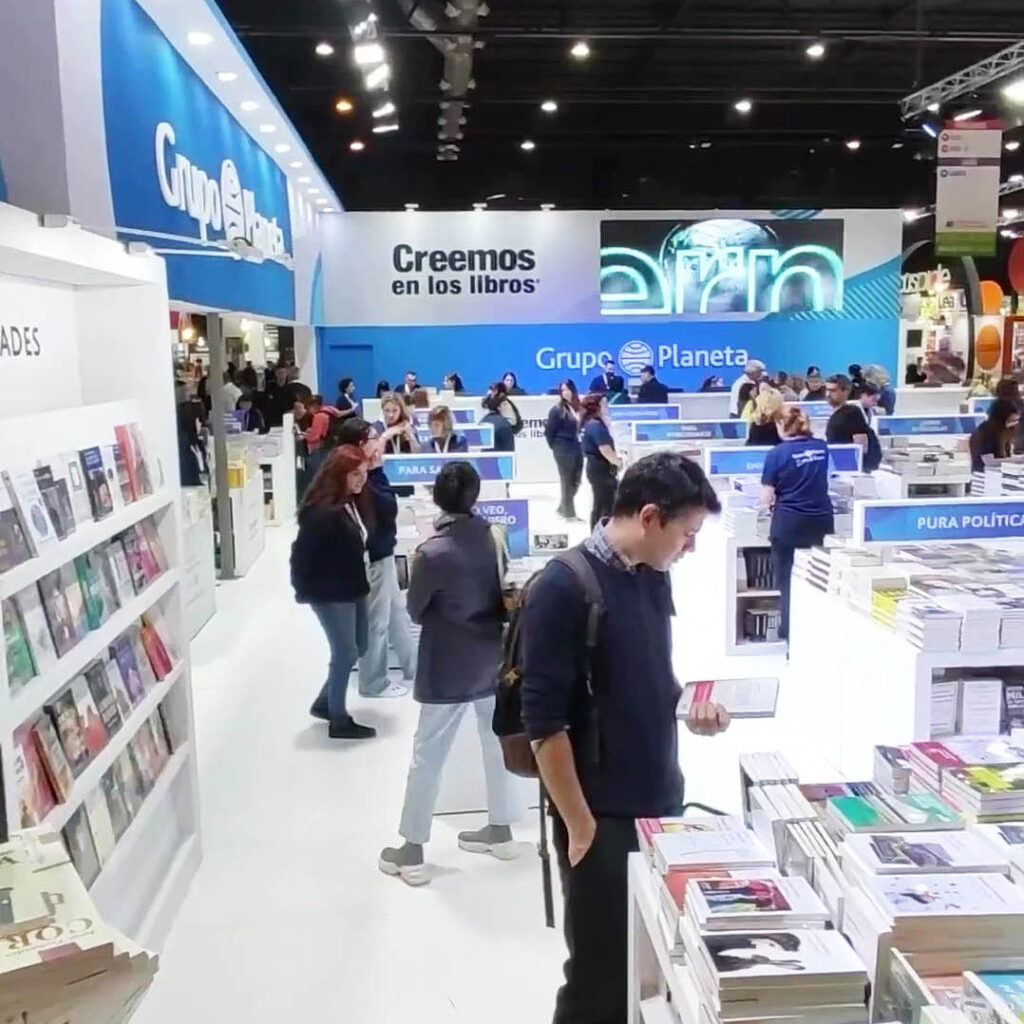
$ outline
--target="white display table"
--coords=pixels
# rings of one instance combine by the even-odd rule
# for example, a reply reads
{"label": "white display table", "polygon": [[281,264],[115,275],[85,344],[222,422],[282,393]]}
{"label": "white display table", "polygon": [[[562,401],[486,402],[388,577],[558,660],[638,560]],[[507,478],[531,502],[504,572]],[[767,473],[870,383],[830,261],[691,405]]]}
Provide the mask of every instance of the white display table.
{"label": "white display table", "polygon": [[896,396],[895,415],[955,415],[960,411],[961,405],[967,402],[970,394],[970,388],[953,385],[933,388],[923,387],[900,387],[895,389]]}
{"label": "white display table", "polygon": [[216,580],[215,535],[212,507],[208,502],[203,513],[191,522],[186,522],[183,527],[183,557],[182,596],[185,623],[189,638],[194,637],[216,612],[215,584]]}
{"label": "white display table", "polygon": [[939,475],[916,472],[910,467],[908,473],[896,473],[881,467],[874,472],[873,476],[879,498],[895,500],[912,497],[934,496],[939,497],[964,497],[972,478],[969,462],[964,469]]}
{"label": "white display table", "polygon": [[262,476],[259,472],[251,476],[244,487],[231,489],[230,494],[235,557],[235,572],[237,576],[244,576],[263,552],[265,543],[265,523]]}

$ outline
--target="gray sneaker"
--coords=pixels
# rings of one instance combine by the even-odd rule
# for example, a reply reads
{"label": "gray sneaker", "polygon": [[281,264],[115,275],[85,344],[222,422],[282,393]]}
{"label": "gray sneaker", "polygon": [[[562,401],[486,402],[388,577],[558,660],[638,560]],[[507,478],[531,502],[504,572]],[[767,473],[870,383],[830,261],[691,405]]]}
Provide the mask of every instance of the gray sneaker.
{"label": "gray sneaker", "polygon": [[383,848],[379,858],[379,870],[390,876],[399,877],[410,886],[420,886],[429,883],[430,877],[423,859],[423,846],[406,842],[401,848]]}
{"label": "gray sneaker", "polygon": [[458,836],[458,845],[464,851],[483,854],[489,854],[500,860],[512,860],[519,856],[520,848],[514,843],[510,826],[490,824],[479,830],[461,832]]}

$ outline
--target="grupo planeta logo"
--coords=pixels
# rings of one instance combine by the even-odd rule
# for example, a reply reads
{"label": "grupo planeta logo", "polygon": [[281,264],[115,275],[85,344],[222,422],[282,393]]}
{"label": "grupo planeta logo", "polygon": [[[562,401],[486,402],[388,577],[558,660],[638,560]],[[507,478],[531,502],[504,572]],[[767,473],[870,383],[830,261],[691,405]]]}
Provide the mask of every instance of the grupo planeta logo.
{"label": "grupo planeta logo", "polygon": [[623,345],[618,354],[618,364],[629,377],[635,377],[639,375],[644,366],[655,364],[655,354],[653,348],[643,340],[630,340]]}

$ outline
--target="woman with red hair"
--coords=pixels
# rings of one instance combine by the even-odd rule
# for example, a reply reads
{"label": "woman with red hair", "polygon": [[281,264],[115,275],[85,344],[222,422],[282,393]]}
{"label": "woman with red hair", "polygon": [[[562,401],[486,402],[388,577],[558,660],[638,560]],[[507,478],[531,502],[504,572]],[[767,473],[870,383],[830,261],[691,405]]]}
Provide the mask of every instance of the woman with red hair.
{"label": "woman with red hair", "polygon": [[350,672],[367,647],[367,619],[365,601],[368,592],[366,541],[372,526],[372,505],[364,491],[368,470],[367,457],[358,446],[344,444],[331,451],[305,494],[298,516],[299,531],[291,552],[291,579],[298,603],[311,605],[327,637],[330,649],[330,661],[327,679],[309,711],[315,717],[329,721],[328,736],[339,739],[365,739],[375,736],[375,729],[355,722],[347,712],[346,698]]}

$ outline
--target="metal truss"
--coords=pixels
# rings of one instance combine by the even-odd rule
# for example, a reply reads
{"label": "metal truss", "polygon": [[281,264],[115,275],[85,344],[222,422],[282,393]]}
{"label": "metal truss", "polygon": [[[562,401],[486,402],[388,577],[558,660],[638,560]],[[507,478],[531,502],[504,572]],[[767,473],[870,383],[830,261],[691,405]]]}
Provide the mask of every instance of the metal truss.
{"label": "metal truss", "polygon": [[907,96],[901,102],[901,114],[904,120],[918,116],[928,111],[929,106],[940,104],[983,87],[1024,67],[1024,41],[1021,41],[982,61]]}

